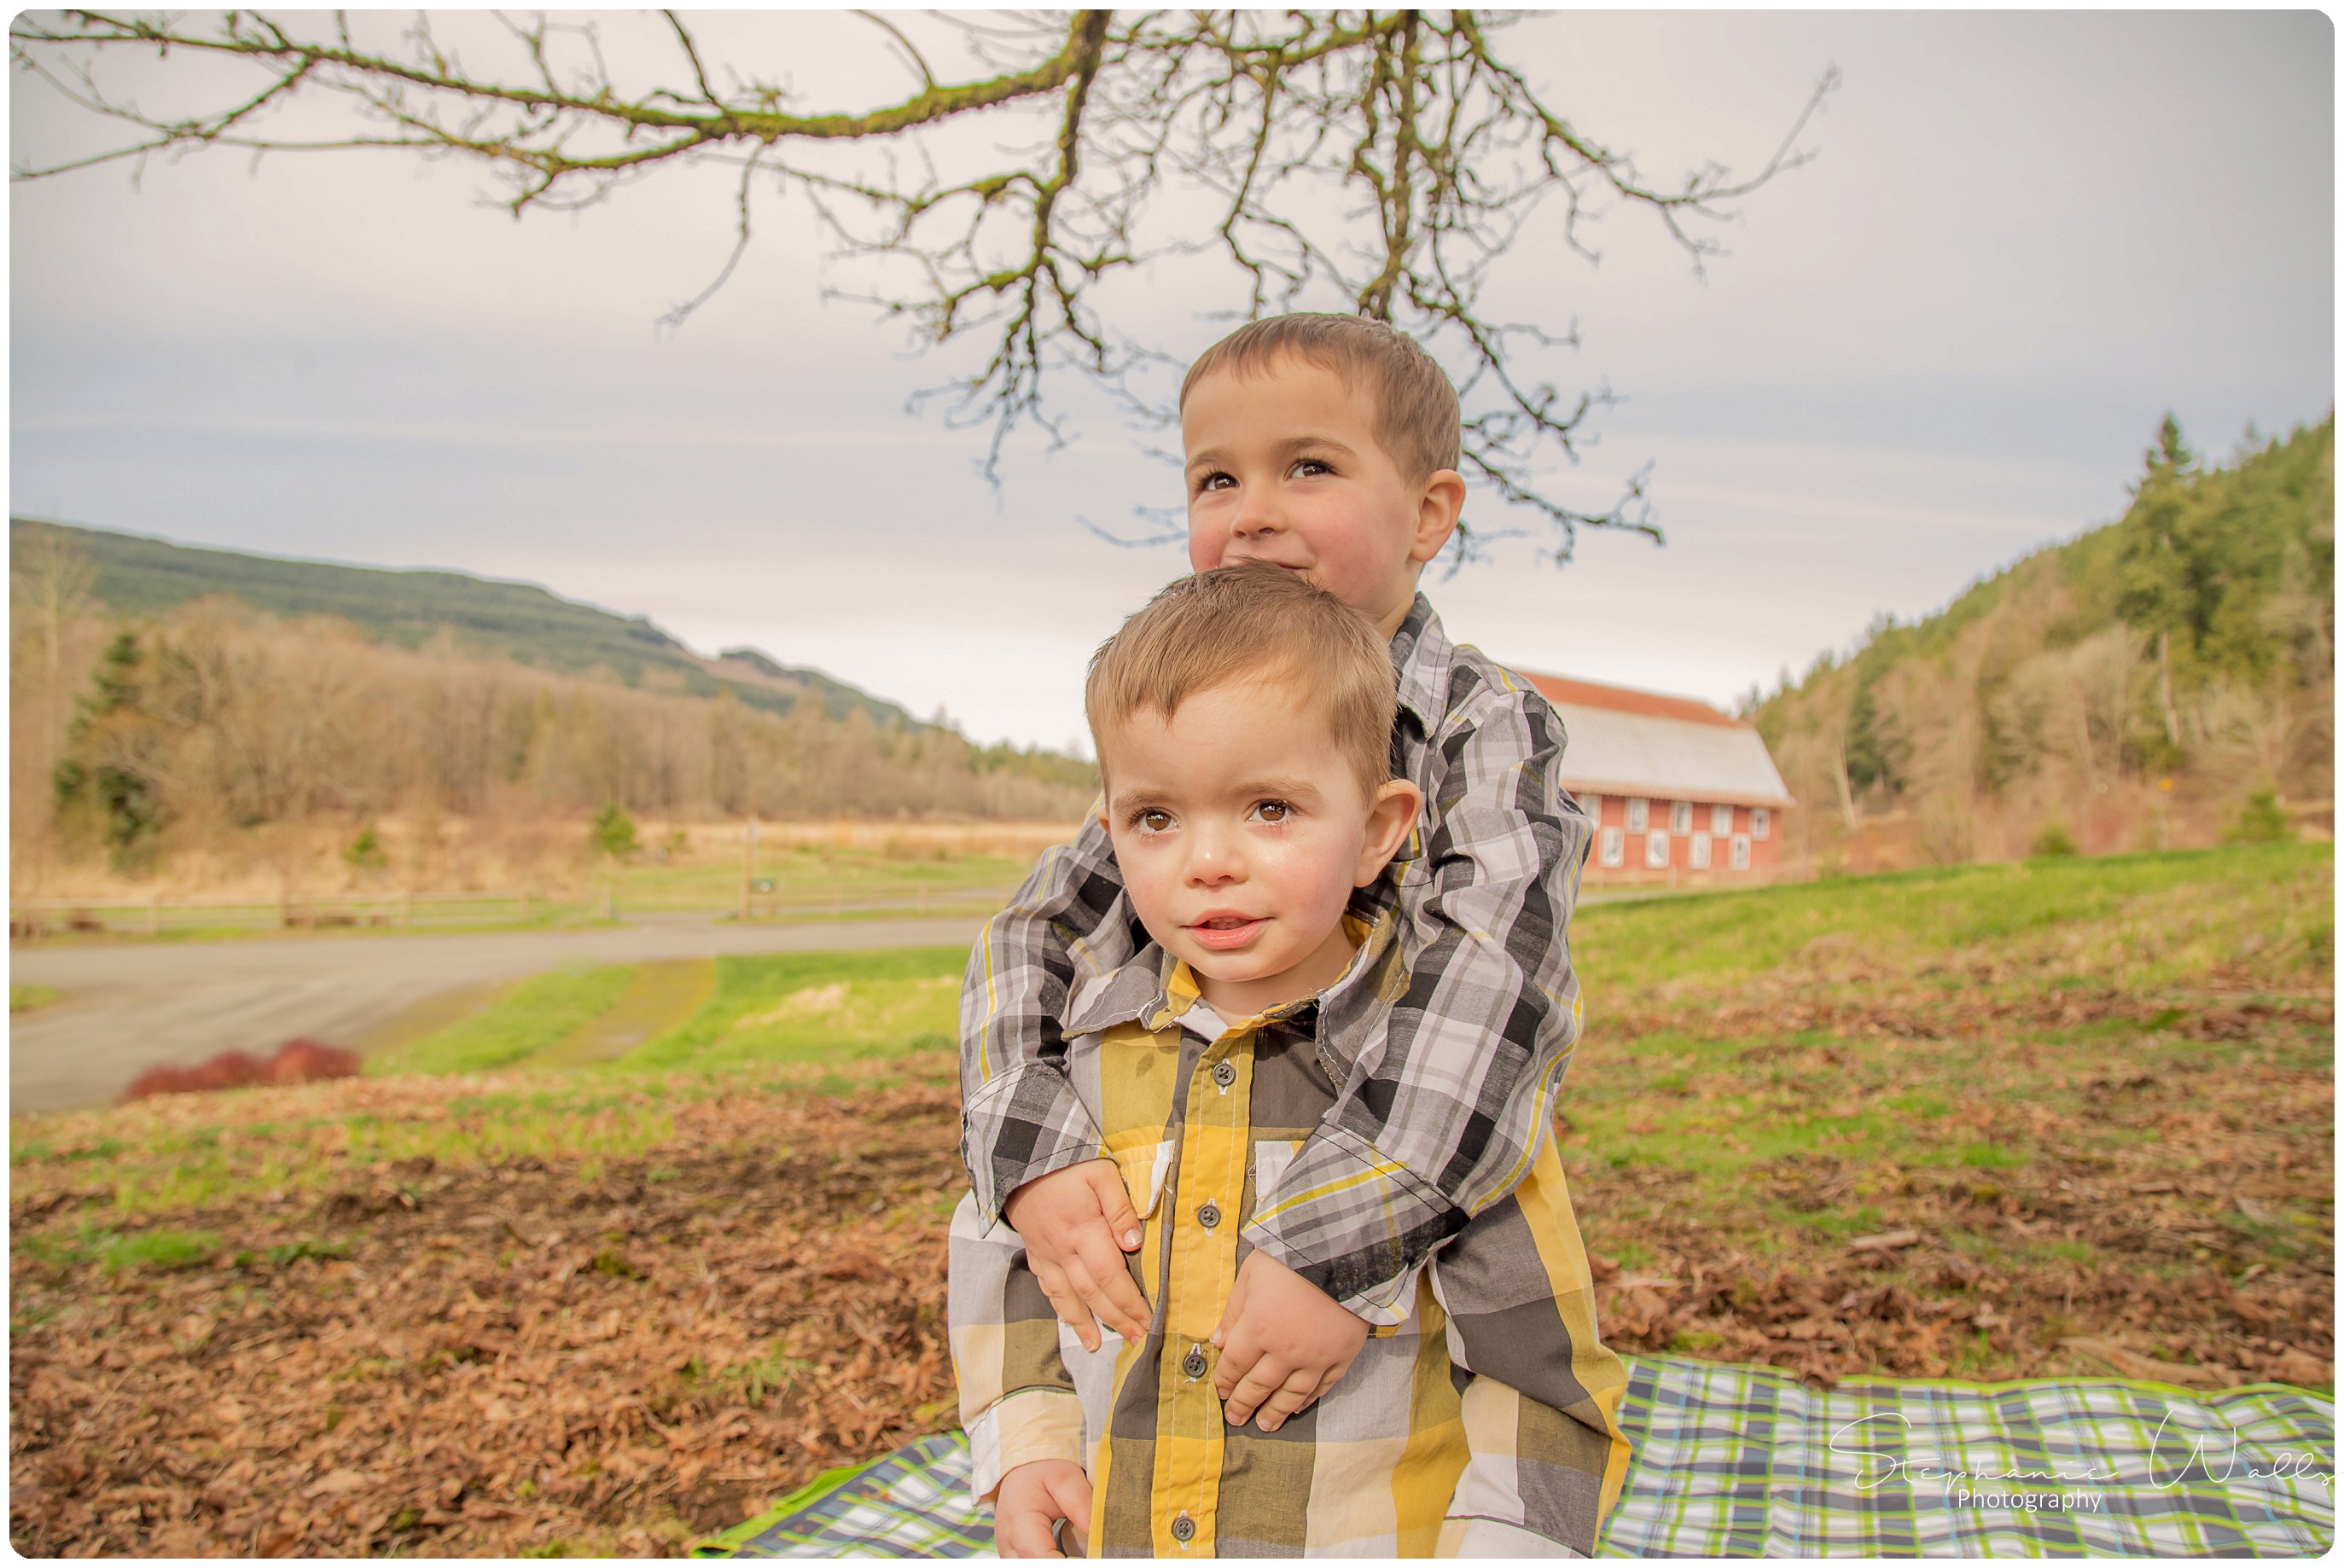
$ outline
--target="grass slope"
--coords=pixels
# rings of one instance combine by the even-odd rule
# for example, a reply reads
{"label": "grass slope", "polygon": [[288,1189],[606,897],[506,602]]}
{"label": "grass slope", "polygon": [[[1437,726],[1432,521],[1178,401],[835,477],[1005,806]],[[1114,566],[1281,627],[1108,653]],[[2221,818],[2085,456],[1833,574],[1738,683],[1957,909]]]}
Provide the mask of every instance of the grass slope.
{"label": "grass slope", "polygon": [[2026,984],[2181,985],[2223,964],[2247,963],[2261,973],[2327,969],[2333,950],[2332,845],[2308,844],[1944,868],[1778,887],[1603,904],[1581,910],[1572,925],[1574,957],[1595,1020],[1613,1001],[1634,1005],[1659,996],[1728,996],[1747,978],[1785,967],[1810,975],[1871,966],[1945,990],[1971,986],[1978,965],[2008,969]]}
{"label": "grass slope", "polygon": [[[415,647],[443,627],[467,644],[570,674],[606,669],[631,687],[650,669],[682,675],[687,693],[707,696],[729,689],[748,705],[786,714],[797,697],[757,679],[732,680],[711,671],[688,648],[643,616],[627,617],[560,597],[535,584],[487,579],[450,571],[377,568],[184,546],[141,536],[12,517],[12,558],[30,536],[45,529],[66,536],[96,569],[95,597],[122,616],[153,616],[207,595],[227,594],[278,618],[334,615],[377,639]],[[735,649],[725,655],[753,675],[782,679],[818,697],[834,719],[861,708],[883,724],[913,724],[901,706],[872,696],[815,669],[783,666],[753,649]]]}

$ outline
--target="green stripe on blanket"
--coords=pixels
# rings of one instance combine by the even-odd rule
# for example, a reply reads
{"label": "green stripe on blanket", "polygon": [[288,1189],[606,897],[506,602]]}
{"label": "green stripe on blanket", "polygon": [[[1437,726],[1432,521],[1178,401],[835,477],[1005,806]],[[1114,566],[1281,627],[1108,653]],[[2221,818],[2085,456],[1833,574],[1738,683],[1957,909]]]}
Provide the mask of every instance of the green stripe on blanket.
{"label": "green stripe on blanket", "polygon": [[[1624,1493],[1601,1538],[1602,1556],[2317,1555],[2334,1543],[2335,1406],[2331,1400],[2274,1383],[2206,1394],[2153,1383],[2099,1379],[2004,1382],[1850,1381],[1822,1393],[1775,1370],[1669,1358],[1625,1357],[1632,1375],[1621,1421],[1636,1451]],[[701,1557],[991,1556],[990,1513],[968,1498],[966,1442],[957,1432],[928,1438],[843,1477],[834,1471],[755,1519],[696,1546]]]}

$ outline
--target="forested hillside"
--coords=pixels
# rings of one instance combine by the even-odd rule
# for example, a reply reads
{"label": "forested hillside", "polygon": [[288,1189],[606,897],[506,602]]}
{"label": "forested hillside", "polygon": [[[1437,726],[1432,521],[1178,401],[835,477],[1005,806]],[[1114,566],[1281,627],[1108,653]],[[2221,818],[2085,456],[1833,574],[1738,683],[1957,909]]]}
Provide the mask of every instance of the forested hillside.
{"label": "forested hillside", "polygon": [[[647,658],[627,685],[604,662],[593,676],[517,662],[446,635],[380,641],[341,616],[278,617],[222,593],[132,616],[100,598],[106,578],[80,547],[79,530],[12,529],[11,827],[19,889],[78,865],[118,876],[150,874],[184,849],[215,859],[237,847],[316,840],[327,823],[343,841],[378,818],[440,822],[461,819],[576,848],[589,816],[609,806],[672,820],[874,819],[1075,820],[1096,788],[1090,765],[1045,750],[977,746],[950,729],[879,719],[860,700],[834,718],[821,700],[798,701],[783,715],[753,706],[730,680],[695,695],[691,670]],[[736,649],[725,656],[751,680],[772,679],[764,656]],[[536,590],[555,622],[581,609]]]}
{"label": "forested hillside", "polygon": [[1804,676],[1750,705],[1803,811],[1793,814],[1791,856],[1826,871],[2054,852],[2174,848],[2289,833],[2333,799],[2333,419],[2278,441],[2251,443],[2226,467],[2204,465],[2167,418],[2122,518],[1976,583],[1944,611],[1909,626],[1884,617],[1850,657],[1824,656]]}
{"label": "forested hillside", "polygon": [[631,687],[662,672],[692,695],[712,696],[728,689],[752,707],[787,715],[803,695],[815,695],[834,719],[861,707],[881,723],[911,724],[904,709],[814,669],[787,667],[753,648],[728,649],[715,660],[702,659],[644,616],[628,617],[561,598],[535,584],[487,579],[451,571],[366,568],[182,546],[140,536],[12,518],[11,561],[33,549],[73,551],[89,564],[89,597],[120,617],[152,618],[211,595],[226,594],[279,618],[335,616],[371,639],[415,648],[433,639],[564,673],[598,675]]}

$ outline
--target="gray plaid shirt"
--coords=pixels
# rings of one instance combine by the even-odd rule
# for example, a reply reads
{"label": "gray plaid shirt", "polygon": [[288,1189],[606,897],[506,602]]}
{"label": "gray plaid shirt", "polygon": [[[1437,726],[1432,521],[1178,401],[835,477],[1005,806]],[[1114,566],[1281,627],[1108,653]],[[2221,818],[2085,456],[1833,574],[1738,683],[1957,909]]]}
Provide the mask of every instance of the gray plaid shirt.
{"label": "gray plaid shirt", "polygon": [[[1317,1050],[1341,1092],[1243,1234],[1370,1323],[1389,1326],[1405,1320],[1420,1268],[1476,1213],[1514,1191],[1528,1172],[1580,1030],[1581,1002],[1565,938],[1591,834],[1558,775],[1566,739],[1559,716],[1526,681],[1448,638],[1421,594],[1390,644],[1399,685],[1393,771],[1424,789],[1427,812],[1389,874],[1355,896],[1354,910],[1369,920],[1395,902],[1410,977],[1404,995],[1389,1008],[1364,992],[1329,1006],[1317,1020]],[[1101,1132],[1067,1081],[1064,1020],[1076,985],[1120,968],[1147,943],[1096,812],[1072,843],[1051,849],[978,940],[965,980],[961,1006],[964,1153],[982,1221],[989,1227],[1018,1185],[1102,1153]]]}

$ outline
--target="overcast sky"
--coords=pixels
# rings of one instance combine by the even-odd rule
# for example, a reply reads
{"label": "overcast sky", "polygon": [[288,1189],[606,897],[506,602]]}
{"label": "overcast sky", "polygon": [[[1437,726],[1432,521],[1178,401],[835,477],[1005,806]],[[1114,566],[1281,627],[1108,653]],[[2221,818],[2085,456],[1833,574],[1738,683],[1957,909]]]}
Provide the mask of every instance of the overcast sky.
{"label": "overcast sky", "polygon": [[[1527,19],[1505,36],[1551,100],[1662,182],[1706,158],[1755,169],[1829,65],[1845,80],[1802,140],[1817,156],[1751,197],[1703,282],[1637,212],[1603,223],[1600,268],[1539,237],[1508,256],[1501,301],[1512,315],[1580,322],[1583,346],[1545,365],[1567,387],[1606,382],[1624,397],[1566,486],[1597,506],[1647,461],[1667,545],[1588,536],[1568,568],[1541,562],[1546,530],[1477,491],[1467,512],[1484,530],[1526,529],[1430,591],[1453,635],[1519,667],[1697,696],[1719,702],[1854,640],[1877,611],[1919,616],[2030,548],[2116,518],[2160,417],[2171,409],[2198,448],[2225,456],[2250,421],[2268,435],[2324,417],[2334,401],[2333,30],[2320,14],[1567,14]],[[243,550],[507,576],[656,621],[702,651],[747,642],[931,714],[941,706],[974,738],[1066,745],[1079,735],[1082,660],[1185,559],[1177,548],[1118,549],[1082,526],[1133,530],[1135,507],[1177,503],[1177,477],[1096,407],[1074,399],[1083,439],[1055,456],[1017,444],[997,495],[975,471],[978,438],[904,407],[944,371],[864,307],[822,297],[860,280],[823,256],[799,208],[776,203],[732,284],[676,334],[652,322],[711,277],[730,246],[733,175],[717,168],[666,172],[585,213],[509,218],[480,166],[369,152],[248,158],[219,152],[148,166],[136,189],[122,166],[11,186],[11,510]],[[710,45],[803,90],[804,107],[860,106],[895,88],[887,62],[840,17],[710,17]],[[104,127],[12,72],[13,158],[94,145]],[[1130,322],[1185,357],[1219,335],[1197,311],[1227,303],[1174,278],[1130,298]],[[621,71],[665,68],[657,36],[610,17],[605,45]]]}

